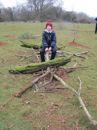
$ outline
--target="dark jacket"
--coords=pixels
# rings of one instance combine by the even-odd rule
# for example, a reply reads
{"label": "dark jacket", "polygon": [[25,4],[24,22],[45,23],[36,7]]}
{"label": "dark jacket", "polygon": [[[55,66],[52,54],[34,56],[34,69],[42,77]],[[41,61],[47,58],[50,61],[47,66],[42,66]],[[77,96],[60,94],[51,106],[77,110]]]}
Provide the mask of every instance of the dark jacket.
{"label": "dark jacket", "polygon": [[49,32],[46,30],[44,30],[42,34],[42,48],[53,47],[51,48],[56,48],[56,35],[54,31]]}

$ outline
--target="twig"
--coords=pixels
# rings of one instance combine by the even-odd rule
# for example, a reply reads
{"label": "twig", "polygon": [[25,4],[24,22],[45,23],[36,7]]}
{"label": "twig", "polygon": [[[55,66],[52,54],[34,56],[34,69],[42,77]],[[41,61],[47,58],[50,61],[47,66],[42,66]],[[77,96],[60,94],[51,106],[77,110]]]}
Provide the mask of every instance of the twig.
{"label": "twig", "polygon": [[54,73],[54,78],[61,82],[61,84],[65,86],[65,88],[67,88],[74,92],[76,95],[78,94],[76,90],[70,86],[65,82],[64,82],[62,78],[61,78],[55,74]]}
{"label": "twig", "polygon": [[39,89],[38,85],[36,84],[34,84],[35,88],[35,91],[33,92],[37,92]]}
{"label": "twig", "polygon": [[51,76],[50,75],[50,80],[42,85],[41,87],[45,87],[46,90],[46,87],[45,86],[51,83],[53,79],[53,75],[51,70],[50,72]]}
{"label": "twig", "polygon": [[79,76],[78,75],[79,85],[78,94],[80,95],[82,87],[82,82]]}
{"label": "twig", "polygon": [[86,54],[90,51],[83,51],[85,52],[76,53],[77,55]]}
{"label": "twig", "polygon": [[41,88],[43,87],[47,88],[45,86],[51,83],[50,79],[49,81],[44,83],[41,87]]}
{"label": "twig", "polygon": [[64,53],[66,53],[72,56],[74,56],[82,58],[87,59],[87,57],[81,56],[88,53],[89,51],[80,52],[74,53],[69,52],[65,51],[57,51],[58,54],[64,55]]}
{"label": "twig", "polygon": [[72,55],[78,57],[85,59],[86,59],[88,58],[81,55],[75,54]]}
{"label": "twig", "polygon": [[72,66],[75,67],[76,67],[78,63],[77,62]]}
{"label": "twig", "polygon": [[87,68],[87,66],[76,66],[72,67],[66,67],[68,68],[61,67],[59,68],[65,69],[63,70],[67,73],[70,73],[76,70],[77,69],[83,68]]}

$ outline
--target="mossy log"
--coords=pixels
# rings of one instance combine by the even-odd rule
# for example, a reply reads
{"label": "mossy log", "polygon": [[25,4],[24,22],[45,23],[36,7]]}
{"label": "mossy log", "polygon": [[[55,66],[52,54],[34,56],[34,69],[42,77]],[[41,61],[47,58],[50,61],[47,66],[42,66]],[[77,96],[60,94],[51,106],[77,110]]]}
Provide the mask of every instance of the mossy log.
{"label": "mossy log", "polygon": [[19,41],[23,44],[20,45],[23,47],[29,48],[38,49],[40,48],[40,45],[30,44],[32,43],[27,43],[21,40]]}
{"label": "mossy log", "polygon": [[28,48],[39,49],[40,47],[41,46],[30,44],[23,44],[20,46]]}
{"label": "mossy log", "polygon": [[49,67],[58,67],[66,64],[71,61],[71,60],[70,56],[69,58],[60,57],[62,58],[56,58],[53,60],[47,61],[47,62],[33,63],[26,65],[22,66],[18,66],[13,69],[9,70],[10,73],[19,74],[17,73],[22,73],[26,74],[27,73],[31,73],[38,72],[38,71],[47,69]]}
{"label": "mossy log", "polygon": [[[21,46],[23,47],[36,49],[40,49],[41,45],[37,45],[39,44],[35,45],[37,44],[28,43],[24,41],[20,40],[21,44],[22,42]],[[59,50],[64,47],[59,47],[58,45],[57,49]]]}

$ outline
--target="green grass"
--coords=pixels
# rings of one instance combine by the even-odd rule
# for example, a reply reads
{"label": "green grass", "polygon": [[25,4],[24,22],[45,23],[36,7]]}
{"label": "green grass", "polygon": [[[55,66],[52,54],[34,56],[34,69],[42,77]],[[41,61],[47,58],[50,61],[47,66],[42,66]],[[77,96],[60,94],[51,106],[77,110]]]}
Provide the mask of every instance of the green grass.
{"label": "green grass", "polygon": [[[13,23],[8,23],[0,23],[0,42],[4,42],[7,43],[3,46],[0,46],[0,129],[7,130],[41,130],[46,129],[49,125],[49,128],[61,130],[67,129],[74,130],[78,129],[79,130],[97,130],[97,128],[94,128],[89,122],[83,111],[80,107],[80,105],[76,97],[67,89],[63,91],[48,93],[43,93],[37,92],[35,93],[33,89],[24,94],[21,98],[16,98],[12,95],[21,89],[21,88],[26,86],[31,80],[35,78],[35,77],[29,74],[25,75],[13,75],[8,72],[10,68],[19,65],[24,65],[28,63],[32,63],[32,60],[27,59],[21,60],[18,55],[31,55],[31,49],[21,47],[20,38],[23,34],[28,32],[34,35],[41,35],[42,32],[45,25],[44,23],[25,23],[21,22]],[[78,89],[79,85],[77,78],[79,75],[83,83],[82,88],[82,96],[89,111],[94,117],[97,121],[97,62],[97,35],[94,34],[94,30],[95,26],[94,24],[86,24],[58,23],[54,23],[54,28],[56,32],[57,36],[57,44],[62,47],[62,50],[68,51],[73,53],[76,52],[80,52],[88,50],[90,51],[87,55],[88,59],[84,59],[73,57],[72,61],[66,66],[71,66],[77,62],[79,66],[80,65],[85,66],[89,67],[85,69],[77,69],[76,71],[69,74],[68,78],[65,79],[67,83],[76,89]],[[78,48],[71,46],[67,46],[67,43],[73,41],[74,37],[76,42],[89,46],[91,49]],[[24,40],[30,43],[41,44],[41,37],[34,39],[28,39]],[[60,84],[54,81],[55,86],[59,86]],[[75,35],[73,29],[76,29]],[[30,100],[30,104],[26,103]],[[52,87],[54,86],[49,86]]]}

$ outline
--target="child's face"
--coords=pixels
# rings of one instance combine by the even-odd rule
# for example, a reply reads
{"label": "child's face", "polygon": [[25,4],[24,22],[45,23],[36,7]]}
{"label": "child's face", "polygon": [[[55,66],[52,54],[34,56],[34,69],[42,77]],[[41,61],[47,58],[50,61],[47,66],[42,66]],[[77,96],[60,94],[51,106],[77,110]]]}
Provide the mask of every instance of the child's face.
{"label": "child's face", "polygon": [[48,25],[47,28],[48,31],[51,31],[52,30],[51,26]]}

